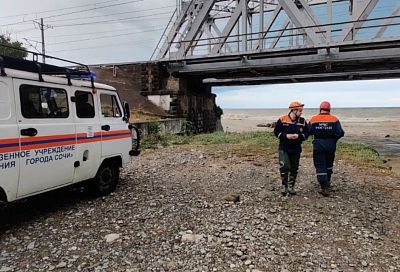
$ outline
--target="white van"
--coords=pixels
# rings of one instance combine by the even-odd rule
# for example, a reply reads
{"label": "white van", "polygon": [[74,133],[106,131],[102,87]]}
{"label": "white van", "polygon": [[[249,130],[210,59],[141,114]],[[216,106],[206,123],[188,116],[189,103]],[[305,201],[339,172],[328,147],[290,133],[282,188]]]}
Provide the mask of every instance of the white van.
{"label": "white van", "polygon": [[0,200],[12,201],[83,181],[92,192],[98,195],[104,195],[113,191],[118,181],[120,167],[130,161],[130,156],[139,154],[138,139],[134,149],[132,149],[132,130],[136,129],[129,123],[129,105],[121,103],[117,92],[113,87],[102,84],[94,83],[93,76],[89,76],[90,80],[72,79],[91,73],[86,65],[86,71],[72,69],[30,61],[0,56]]}

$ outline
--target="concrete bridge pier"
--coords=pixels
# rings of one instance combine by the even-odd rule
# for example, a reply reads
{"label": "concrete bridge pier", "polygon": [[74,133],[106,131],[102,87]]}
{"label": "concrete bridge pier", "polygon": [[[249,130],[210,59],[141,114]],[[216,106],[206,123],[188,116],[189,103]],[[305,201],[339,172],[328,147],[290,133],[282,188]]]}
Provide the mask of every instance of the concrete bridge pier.
{"label": "concrete bridge pier", "polygon": [[128,101],[134,110],[137,104],[134,100],[138,98],[138,93],[145,97],[173,117],[178,118],[185,118],[187,121],[183,129],[187,132],[199,133],[216,131],[217,126],[217,122],[220,116],[216,116],[216,105],[215,101],[216,95],[211,93],[211,86],[204,84],[201,77],[194,76],[181,78],[176,78],[171,75],[163,64],[158,62],[146,62],[142,63],[113,64],[105,65],[97,65],[90,68],[97,72],[97,81],[103,83],[111,85],[117,88],[123,100]]}
{"label": "concrete bridge pier", "polygon": [[[190,131],[195,133],[212,132],[216,130],[217,117],[216,114],[216,105],[215,101],[216,95],[211,93],[211,86],[207,85],[202,82],[202,78],[196,77],[176,78],[166,72],[160,77],[156,70],[159,69],[163,70],[162,66],[155,67],[152,65],[146,67],[146,76],[142,78],[143,81],[150,80],[146,84],[146,90],[142,91],[142,94],[155,104],[164,108],[170,114],[176,117],[184,118],[188,121],[185,130]],[[159,80],[159,87],[157,90],[152,83],[150,83]]]}
{"label": "concrete bridge pier", "polygon": [[180,115],[188,120],[190,125],[195,133],[212,132],[216,130],[215,102],[216,95],[211,93],[211,87],[202,83],[202,79],[196,78],[182,78],[176,79],[171,76],[169,80],[178,80],[179,84],[179,90],[175,93],[171,95],[173,99],[171,103],[171,113],[175,115]]}

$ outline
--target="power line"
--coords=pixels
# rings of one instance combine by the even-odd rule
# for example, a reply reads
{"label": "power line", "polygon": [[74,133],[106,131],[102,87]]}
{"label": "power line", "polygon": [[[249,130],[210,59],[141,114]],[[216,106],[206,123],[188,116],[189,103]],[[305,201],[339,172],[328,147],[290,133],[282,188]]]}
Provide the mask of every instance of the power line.
{"label": "power line", "polygon": [[22,39],[24,40],[37,43],[41,43],[41,42],[36,40],[25,38]]}
{"label": "power line", "polygon": [[85,41],[93,40],[97,39],[110,38],[114,37],[125,36],[135,34],[153,32],[163,30],[163,28],[158,28],[160,29],[156,29],[144,31],[139,31],[127,33],[112,35],[103,36],[90,38],[76,40],[66,41],[62,42],[48,43],[48,45],[54,45],[70,43]]}
{"label": "power line", "polygon": [[[37,48],[38,43],[40,43],[39,41],[35,41],[24,38],[25,42],[26,43],[23,43],[25,46],[33,48],[39,53],[40,53],[39,49],[37,49]],[[34,46],[30,41],[32,41],[36,43]]]}
{"label": "power line", "polygon": [[[94,10],[111,7],[127,4],[132,3],[145,1],[143,0],[133,0],[131,1],[124,2],[122,3],[109,5],[98,7],[77,11],[59,14],[45,17],[42,17],[45,19],[57,17],[74,14]],[[0,26],[4,27],[5,26],[23,24],[29,23],[35,20],[27,20],[29,21],[24,21],[20,22],[12,23],[5,24]]]}
{"label": "power line", "polygon": [[17,25],[30,24],[35,21],[33,20],[28,20],[30,21],[25,21],[13,23],[11,23],[0,25],[0,27],[7,27],[13,25]]}
{"label": "power line", "polygon": [[[48,53],[55,53],[68,51],[72,51],[89,49],[93,49],[111,47],[116,47],[129,44],[131,45],[133,44],[131,40],[130,42],[125,43],[111,44],[99,46],[89,47],[85,47],[70,49],[65,49],[61,50],[51,51]],[[145,41],[135,42],[134,45],[147,44],[150,42],[155,42],[158,40],[143,40]]]}
{"label": "power line", "polygon": [[36,28],[27,28],[29,29],[24,29],[17,31],[15,31],[11,34],[16,34],[25,32],[29,31],[36,30]]}
{"label": "power line", "polygon": [[[170,12],[165,12],[161,13],[154,13],[149,15],[137,16],[134,18],[127,18],[115,19],[99,21],[84,23],[68,24],[58,25],[54,25],[54,28],[65,27],[74,26],[78,26],[95,24],[112,22],[121,21],[140,21],[136,19],[139,18],[153,17],[155,15],[161,15],[170,14]],[[156,19],[164,19],[163,17],[161,18],[152,18],[153,20]]]}
{"label": "power line", "polygon": [[175,7],[175,5],[167,5],[169,6],[165,6],[154,8],[139,10],[131,11],[116,13],[102,15],[98,15],[89,17],[79,17],[75,18],[63,19],[48,21],[46,22],[51,23],[65,21],[76,20],[85,19],[89,19],[101,17],[105,17],[117,15],[134,13],[138,13],[148,11],[152,11],[161,9],[166,8]]}
{"label": "power line", "polygon": [[[81,36],[85,36],[99,34],[99,31],[95,31],[97,32],[88,32],[84,33],[68,34],[56,35],[50,36],[52,35],[45,36],[48,38],[53,38],[68,37]],[[133,28],[131,27],[129,28],[116,29],[107,31],[101,31],[101,33],[106,33],[123,31],[130,30]],[[164,25],[154,25],[153,27],[159,28],[160,27],[164,27]],[[153,28],[152,28],[150,29],[145,29],[142,31],[153,30]],[[32,39],[36,38],[40,38],[37,36],[33,36],[35,37],[31,37]]]}
{"label": "power line", "polygon": [[85,12],[88,11],[100,9],[117,6],[133,3],[145,1],[143,0],[131,0],[133,1],[129,1],[116,4],[107,5],[99,7],[96,7],[88,9],[71,12],[60,14],[45,17],[43,18],[49,19],[47,18],[51,18],[68,15]]}
{"label": "power line", "polygon": [[100,3],[89,4],[76,6],[70,7],[61,8],[50,10],[48,10],[36,12],[27,13],[10,15],[6,16],[1,16],[0,19],[7,18],[24,16],[31,15],[35,15],[39,14],[52,12],[62,10],[72,9],[82,7],[96,5],[111,2],[115,2],[115,0],[107,0],[109,1],[98,2]]}

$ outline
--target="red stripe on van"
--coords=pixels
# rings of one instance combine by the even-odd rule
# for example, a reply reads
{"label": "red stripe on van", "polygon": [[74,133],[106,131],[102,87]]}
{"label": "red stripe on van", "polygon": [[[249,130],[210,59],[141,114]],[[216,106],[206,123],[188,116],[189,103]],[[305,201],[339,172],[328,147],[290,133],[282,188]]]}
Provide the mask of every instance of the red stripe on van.
{"label": "red stripe on van", "polygon": [[129,130],[117,130],[113,131],[108,131],[102,132],[103,134],[104,136],[104,134],[109,135],[116,134],[127,133],[131,134],[131,131]]}
{"label": "red stripe on van", "polygon": [[6,139],[0,139],[0,144],[10,144],[19,143],[19,138],[10,138]]}
{"label": "red stripe on van", "polygon": [[16,147],[6,147],[0,148],[0,153],[5,153],[14,152],[18,152],[20,150],[19,146],[14,146]]}
{"label": "red stripe on van", "polygon": [[[55,135],[39,136],[22,138],[20,139],[18,138],[0,139],[0,144],[17,144],[17,146],[12,146],[0,147],[0,153],[16,152],[22,150],[29,150],[61,146],[77,144],[89,143],[105,141],[116,140],[131,138],[131,130],[117,130],[106,132],[103,131],[99,132],[94,132],[94,137],[86,137],[89,135],[86,133]],[[39,143],[45,141],[54,141],[50,142]]]}
{"label": "red stripe on van", "polygon": [[29,142],[33,143],[36,141],[51,140],[60,139],[61,142],[63,138],[64,139],[71,138],[76,138],[76,134],[74,133],[75,134],[71,134],[53,135],[43,136],[27,137],[21,138],[21,143]]}
{"label": "red stripe on van", "polygon": [[129,138],[132,136],[130,135],[125,135],[127,136],[123,135],[125,136],[116,136],[104,138],[103,141],[116,140]]}

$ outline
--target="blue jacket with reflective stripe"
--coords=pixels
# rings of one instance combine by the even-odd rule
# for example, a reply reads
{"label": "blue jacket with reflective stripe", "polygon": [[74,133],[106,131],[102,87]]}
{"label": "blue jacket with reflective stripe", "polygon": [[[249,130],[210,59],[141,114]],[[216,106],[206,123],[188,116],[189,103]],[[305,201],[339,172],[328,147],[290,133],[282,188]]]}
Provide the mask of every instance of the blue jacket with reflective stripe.
{"label": "blue jacket with reflective stripe", "polygon": [[335,150],[336,146],[337,140],[344,136],[344,131],[337,117],[328,113],[321,113],[310,118],[309,125],[309,131],[310,135],[314,135],[313,143],[314,147],[319,147],[323,148],[327,150]]}
{"label": "blue jacket with reflective stripe", "polygon": [[[308,131],[308,126],[306,121],[304,118],[300,117],[295,120],[292,120],[289,115],[282,115],[277,121],[275,126],[274,131],[275,136],[279,138],[279,149],[285,151],[289,153],[301,153],[302,149],[301,146],[302,142],[306,140],[309,134]],[[297,134],[300,136],[295,140],[290,140],[285,136],[288,134]]]}

